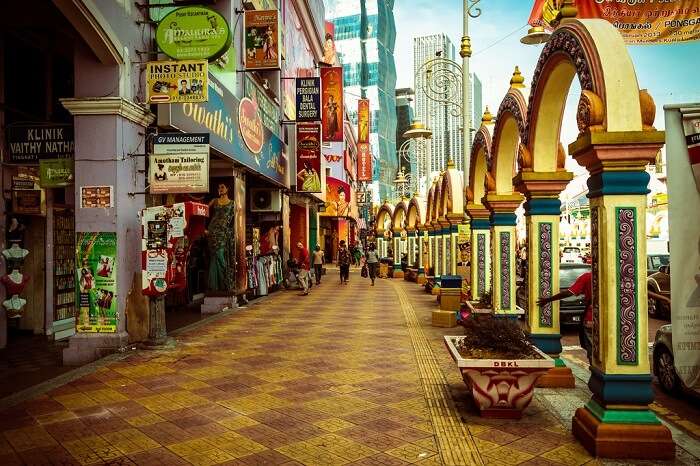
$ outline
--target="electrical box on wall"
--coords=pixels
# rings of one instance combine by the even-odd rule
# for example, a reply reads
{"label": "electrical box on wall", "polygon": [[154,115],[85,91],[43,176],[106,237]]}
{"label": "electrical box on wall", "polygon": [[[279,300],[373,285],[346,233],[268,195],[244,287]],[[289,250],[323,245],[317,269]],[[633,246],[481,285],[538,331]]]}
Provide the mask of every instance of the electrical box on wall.
{"label": "electrical box on wall", "polygon": [[281,192],[277,189],[255,188],[251,188],[250,207],[251,212],[281,212]]}

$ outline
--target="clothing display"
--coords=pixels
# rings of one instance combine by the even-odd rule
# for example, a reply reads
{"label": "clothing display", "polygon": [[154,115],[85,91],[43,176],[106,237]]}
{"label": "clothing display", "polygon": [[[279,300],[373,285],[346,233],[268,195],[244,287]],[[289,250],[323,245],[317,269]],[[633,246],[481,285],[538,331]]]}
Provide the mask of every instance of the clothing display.
{"label": "clothing display", "polygon": [[7,295],[18,295],[22,293],[30,279],[29,275],[24,275],[20,273],[16,270],[11,273],[0,277],[0,281],[4,286],[7,292]]}
{"label": "clothing display", "polygon": [[22,261],[29,253],[29,251],[20,247],[18,244],[12,244],[11,247],[2,251],[3,256],[9,261]]}
{"label": "clothing display", "polygon": [[24,299],[16,295],[14,295],[8,299],[3,302],[3,306],[5,307],[9,314],[18,314],[21,312],[27,301]]}
{"label": "clothing display", "polygon": [[262,296],[269,294],[270,288],[276,287],[284,281],[282,266],[282,261],[277,254],[269,254],[271,255],[259,256],[248,255],[247,260],[247,275],[248,287],[255,295]]}
{"label": "clothing display", "polygon": [[211,208],[211,221],[208,227],[208,244],[210,256],[209,279],[209,287],[212,290],[223,291],[231,291],[234,287],[234,278],[233,265],[235,262],[233,232],[234,203],[231,201],[224,205],[220,205],[217,199],[213,204]]}

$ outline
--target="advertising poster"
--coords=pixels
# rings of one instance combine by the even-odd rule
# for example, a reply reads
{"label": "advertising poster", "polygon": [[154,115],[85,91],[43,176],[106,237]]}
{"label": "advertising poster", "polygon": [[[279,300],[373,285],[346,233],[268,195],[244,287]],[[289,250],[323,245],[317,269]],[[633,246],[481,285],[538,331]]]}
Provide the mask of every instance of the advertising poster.
{"label": "advertising poster", "polygon": [[322,114],[323,140],[326,142],[343,142],[343,67],[321,67],[320,71],[322,87],[321,95],[322,101]]}
{"label": "advertising poster", "polygon": [[698,192],[700,192],[700,114],[693,117],[683,119],[683,127],[687,146],[689,163]]}
{"label": "advertising poster", "polygon": [[297,143],[296,158],[296,167],[297,171],[296,184],[296,192],[321,193],[321,129],[319,123],[299,123],[296,128],[296,139]]}
{"label": "advertising poster", "polygon": [[148,62],[146,66],[146,77],[147,83],[146,90],[148,103],[169,103],[204,102],[208,101],[208,63],[204,60],[175,62],[169,61]]}
{"label": "advertising poster", "polygon": [[113,186],[82,186],[80,190],[80,204],[81,208],[109,208],[114,206],[113,191]]}
{"label": "advertising poster", "polygon": [[172,193],[190,193],[209,192],[209,133],[167,133],[156,135],[154,139],[153,154],[149,156],[149,190],[151,194]]}
{"label": "advertising poster", "polygon": [[213,60],[226,53],[230,46],[232,38],[227,20],[218,12],[202,6],[185,6],[171,11],[160,20],[156,30],[156,42],[161,51],[174,60]]}
{"label": "advertising poster", "polygon": [[325,21],[325,33],[323,49],[323,57],[320,63],[330,66],[338,66],[338,59],[334,40],[335,32],[335,24],[329,21]]}
{"label": "advertising poster", "polygon": [[45,214],[45,206],[44,191],[40,189],[29,189],[25,190],[12,190],[12,200],[13,212],[18,214],[33,215],[41,215]]}
{"label": "advertising poster", "polygon": [[357,159],[357,181],[372,182],[372,155],[369,143],[357,143],[358,150]]}
{"label": "advertising poster", "polygon": [[325,164],[324,166],[326,169],[330,169],[330,176],[337,178],[344,178],[343,167],[343,147],[344,143],[336,142],[323,142],[321,150]]}
{"label": "advertising poster", "polygon": [[320,78],[315,77],[311,78],[296,78],[296,121],[300,122],[321,121],[320,94]]}
{"label": "advertising poster", "polygon": [[[631,0],[626,1],[614,0],[576,0],[577,19],[605,19],[616,27],[622,36],[626,44],[631,45],[662,43],[673,43],[700,40],[700,22],[697,17],[700,13],[700,6],[696,0],[655,1]],[[554,0],[535,0],[528,24],[535,26],[542,26],[551,30],[551,23],[556,18],[558,1]]]}
{"label": "advertising poster", "polygon": [[3,162],[10,163],[36,163],[43,159],[73,158],[74,154],[74,129],[72,125],[50,124],[14,124],[6,126],[6,134],[7,152]]}
{"label": "advertising poster", "polygon": [[370,121],[370,108],[368,99],[360,99],[358,102],[358,142],[365,143],[369,143]]}
{"label": "advertising poster", "polygon": [[246,264],[247,264],[245,247],[246,247],[245,227],[246,211],[246,187],[245,180],[240,177],[236,177],[234,181],[234,207],[235,211],[234,224],[234,237],[236,253],[235,280],[235,293],[238,295],[245,293],[248,287]]}
{"label": "advertising poster", "polygon": [[74,163],[72,158],[65,158],[61,159],[43,159],[39,161],[40,185],[43,188],[63,187],[72,185],[74,181]]}
{"label": "advertising poster", "polygon": [[78,318],[76,326],[77,332],[84,332],[107,333],[117,331],[117,236],[115,232],[78,232],[76,238],[76,257],[77,261],[76,278],[78,285]]}
{"label": "advertising poster", "polygon": [[245,13],[245,23],[244,27],[245,37],[245,68],[248,70],[259,69],[276,69],[280,68],[280,43],[279,10],[247,10]]}
{"label": "advertising poster", "polygon": [[351,188],[349,184],[339,179],[331,177],[326,177],[326,193],[325,212],[318,213],[320,216],[335,217],[346,217],[350,216]]}

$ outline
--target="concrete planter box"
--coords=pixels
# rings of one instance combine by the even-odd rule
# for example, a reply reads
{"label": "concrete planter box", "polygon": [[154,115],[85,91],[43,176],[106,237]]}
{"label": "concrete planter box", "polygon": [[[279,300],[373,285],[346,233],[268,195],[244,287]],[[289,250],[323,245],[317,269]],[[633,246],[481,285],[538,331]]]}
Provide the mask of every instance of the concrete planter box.
{"label": "concrete planter box", "polygon": [[554,366],[554,360],[538,349],[534,348],[542,359],[519,359],[509,360],[487,359],[467,359],[461,356],[455,343],[463,337],[459,336],[444,336],[445,344],[451,356],[456,363],[466,384],[471,391],[473,398],[479,409],[482,417],[520,419],[524,410],[532,400],[535,384],[538,378]]}

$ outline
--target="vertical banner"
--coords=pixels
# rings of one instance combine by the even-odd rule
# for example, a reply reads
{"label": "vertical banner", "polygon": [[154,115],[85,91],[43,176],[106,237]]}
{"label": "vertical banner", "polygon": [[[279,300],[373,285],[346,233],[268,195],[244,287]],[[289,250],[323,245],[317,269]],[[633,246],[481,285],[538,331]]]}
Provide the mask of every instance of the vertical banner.
{"label": "vertical banner", "polygon": [[245,223],[246,215],[246,183],[244,178],[237,176],[234,180],[234,208],[235,212],[234,223],[234,238],[236,254],[235,279],[235,295],[244,294],[248,289],[247,274]]}
{"label": "vertical banner", "polygon": [[317,121],[321,121],[320,88],[320,78],[316,77],[310,78],[296,78],[296,121],[302,122]]}
{"label": "vertical banner", "polygon": [[700,192],[700,114],[696,114],[691,117],[683,119],[683,123],[684,133],[688,150],[688,155],[690,167],[693,175],[698,192]]}
{"label": "vertical banner", "polygon": [[363,143],[369,143],[370,121],[370,108],[368,99],[360,99],[358,102],[358,142]]}
{"label": "vertical banner", "polygon": [[372,156],[369,143],[357,143],[358,150],[357,161],[357,181],[361,181],[372,182]]}
{"label": "vertical banner", "polygon": [[296,192],[321,193],[321,181],[320,177],[321,167],[321,126],[317,123],[301,123],[297,124],[296,133],[297,146],[296,155],[296,169],[297,173],[296,184]]}
{"label": "vertical banner", "polygon": [[78,232],[76,240],[76,256],[77,260],[76,277],[78,284],[78,301],[77,332],[86,332],[105,333],[117,331],[117,236],[115,232]]}
{"label": "vertical banner", "polygon": [[320,71],[322,86],[321,96],[322,100],[322,116],[323,140],[327,142],[343,142],[343,67],[322,67]]}
{"label": "vertical banner", "polygon": [[245,52],[244,56],[245,64],[245,68],[249,70],[258,69],[280,69],[280,43],[279,10],[247,10],[245,13],[245,23],[244,27],[245,35]]}

